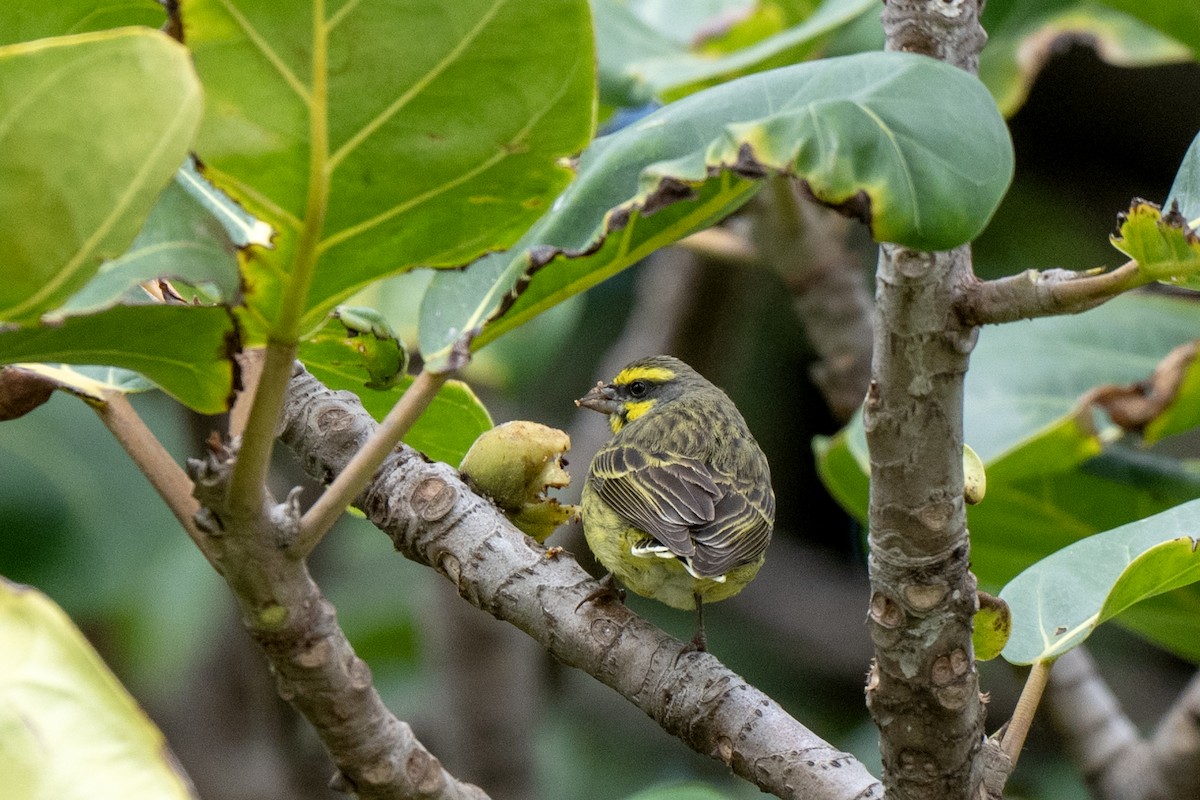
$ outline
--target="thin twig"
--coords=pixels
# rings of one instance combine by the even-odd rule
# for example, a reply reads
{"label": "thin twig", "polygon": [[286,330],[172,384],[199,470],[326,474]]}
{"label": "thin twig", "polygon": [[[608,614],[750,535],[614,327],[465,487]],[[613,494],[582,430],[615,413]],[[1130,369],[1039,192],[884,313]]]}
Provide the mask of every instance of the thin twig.
{"label": "thin twig", "polygon": [[958,305],[959,317],[969,325],[993,324],[1040,317],[1077,313],[1091,309],[1127,291],[1154,282],[1139,269],[1137,262],[1131,260],[1114,270],[1105,272],[1092,270],[1079,272],[1060,269],[1042,271],[1027,270],[1017,275],[988,281],[972,281],[961,287]]}
{"label": "thin twig", "polygon": [[229,507],[236,515],[263,514],[267,504],[266,483],[275,436],[275,430],[290,377],[308,295],[320,254],[320,243],[328,208],[329,184],[328,73],[328,37],[323,0],[315,0],[313,7],[309,111],[309,151],[308,182],[304,220],[287,274],[278,316],[273,322],[262,371],[229,487]]}
{"label": "thin twig", "polygon": [[1053,660],[1045,660],[1034,663],[1024,685],[1012,717],[1005,731],[1001,744],[1002,751],[1008,756],[1014,769],[1017,762],[1048,681]]}
{"label": "thin twig", "polygon": [[362,447],[302,518],[300,532],[290,551],[294,557],[304,557],[312,550],[345,510],[359,495],[383,462],[429,405],[450,375],[423,370]]}
{"label": "thin twig", "polygon": [[275,428],[283,403],[295,356],[296,345],[271,340],[267,346],[259,380],[238,452],[236,464],[229,484],[230,508],[243,517],[262,513],[267,503],[266,481],[275,439]]}
{"label": "thin twig", "polygon": [[243,435],[248,422],[254,398],[262,375],[266,351],[262,348],[246,349],[237,356],[241,372],[242,389],[238,393],[229,414],[228,432],[230,439],[240,439]]}
{"label": "thin twig", "polygon": [[207,536],[195,525],[194,515],[201,507],[192,494],[193,484],[181,466],[177,463],[137,413],[123,393],[110,390],[103,393],[104,401],[100,403],[90,403],[103,423],[160,495],[189,536],[211,564],[216,565]]}

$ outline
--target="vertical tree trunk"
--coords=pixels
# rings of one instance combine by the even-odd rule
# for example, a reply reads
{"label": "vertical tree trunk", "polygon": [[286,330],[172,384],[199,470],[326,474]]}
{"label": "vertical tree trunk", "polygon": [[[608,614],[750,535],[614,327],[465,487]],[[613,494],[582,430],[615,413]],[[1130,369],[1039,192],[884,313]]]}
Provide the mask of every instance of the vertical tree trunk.
{"label": "vertical tree trunk", "polygon": [[[962,420],[963,382],[977,329],[962,324],[955,313],[956,289],[972,276],[970,246],[932,254],[884,244],[878,265],[872,380],[863,414],[871,456],[870,541],[871,600],[868,624],[876,653],[867,688],[868,705],[880,730],[885,787],[892,798],[967,798],[972,790],[972,763],[984,736],[984,717],[971,641],[972,616],[976,608],[976,583],[969,569],[969,546],[962,493]],[[889,49],[925,53],[974,72],[985,36],[979,25],[979,0],[886,0],[883,16]]]}

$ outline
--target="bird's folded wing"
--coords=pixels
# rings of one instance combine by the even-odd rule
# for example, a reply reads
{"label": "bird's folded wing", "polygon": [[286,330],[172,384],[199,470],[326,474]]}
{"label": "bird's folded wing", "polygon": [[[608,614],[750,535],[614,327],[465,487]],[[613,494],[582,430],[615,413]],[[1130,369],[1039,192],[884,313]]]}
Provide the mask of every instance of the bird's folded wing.
{"label": "bird's folded wing", "polygon": [[650,454],[638,449],[619,446],[600,451],[593,465],[594,484],[601,499],[634,526],[652,536],[681,558],[692,558],[696,552],[691,531],[709,525],[716,517],[716,504],[721,498],[722,490],[708,466],[696,460]]}
{"label": "bird's folded wing", "polygon": [[[754,561],[761,557],[770,541],[773,523],[747,494],[731,490],[716,504],[714,521],[692,531],[692,537],[696,550],[691,562],[692,569],[698,576],[721,576],[735,567]],[[773,517],[773,497],[770,509]]]}

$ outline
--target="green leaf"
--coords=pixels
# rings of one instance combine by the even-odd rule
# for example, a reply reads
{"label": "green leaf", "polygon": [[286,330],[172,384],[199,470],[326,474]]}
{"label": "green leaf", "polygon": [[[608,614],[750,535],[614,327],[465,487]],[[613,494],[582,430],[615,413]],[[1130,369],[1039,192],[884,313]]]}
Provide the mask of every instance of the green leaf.
{"label": "green leaf", "polygon": [[1200,289],[1200,236],[1190,227],[1186,218],[1175,209],[1163,214],[1159,205],[1136,199],[1127,213],[1119,215],[1119,231],[1110,237],[1112,245],[1138,263],[1139,272],[1152,279]]}
{"label": "green leaf", "polygon": [[1174,38],[1190,48],[1196,58],[1200,58],[1200,6],[1190,0],[1162,0],[1158,2],[1146,2],[1142,0],[1095,0],[1100,4],[1119,10],[1141,20],[1167,36]]}
{"label": "green leaf", "polygon": [[1011,635],[1012,627],[1012,618],[1011,611],[1004,600],[984,592],[979,592],[980,609],[976,612],[973,622],[972,641],[976,659],[980,661],[992,660],[1001,654]]}
{"label": "green leaf", "polygon": [[1014,622],[1013,634],[1002,655],[1012,663],[1025,664],[1056,658],[1084,641],[1096,627],[1141,600],[1200,580],[1200,554],[1196,551],[1200,529],[1200,501],[1194,501],[1156,515],[1077,542],[1030,567],[1005,587],[1000,596],[1011,606]]}
{"label": "green leaf", "polygon": [[91,32],[132,25],[142,25],[157,28],[165,22],[165,14],[162,5],[154,0],[65,0],[61,2],[47,3],[37,0],[8,0],[0,6],[0,45],[4,45],[48,37]]}
{"label": "green leaf", "polygon": [[321,330],[300,345],[299,356],[306,364],[312,362],[343,374],[356,374],[363,385],[372,389],[388,389],[403,380],[408,361],[407,351],[379,313],[370,308],[355,308],[343,306],[335,310]]}
{"label": "green leaf", "polygon": [[[372,281],[419,266],[460,266],[487,250],[509,245],[542,211],[571,175],[557,160],[577,153],[592,135],[594,58],[585,0],[454,0],[436,3],[365,0],[325,11],[321,2],[299,8],[267,0],[183,0],[183,25],[209,100],[197,148],[214,182],[279,232],[276,250],[250,262],[247,280],[255,324],[290,338],[317,326],[331,307]],[[315,266],[309,288],[307,273],[296,273],[299,308],[282,309],[294,269]]]}
{"label": "green leaf", "polygon": [[104,264],[97,275],[61,307],[43,317],[47,321],[61,320],[65,316],[96,311],[119,302],[151,302],[151,296],[137,289],[139,283],[159,278],[179,280],[195,286],[200,284],[215,290],[214,298],[235,305],[240,295],[240,278],[237,249],[251,244],[269,246],[270,234],[267,226],[251,217],[202,177],[190,157],[162,194],[138,236],[125,254]]}
{"label": "green leaf", "polygon": [[602,98],[612,105],[638,106],[652,99],[672,100],[734,78],[799,62],[811,56],[829,33],[857,18],[875,5],[873,0],[825,0],[807,17],[776,33],[731,51],[714,53],[706,41],[694,46],[697,36],[712,19],[711,7],[672,4],[668,12],[649,22],[618,0],[592,0],[595,9]]}
{"label": "green leaf", "polygon": [[129,28],[0,47],[0,193],[0,323],[29,323],[60,304],[91,278],[104,258],[117,258],[128,248],[161,191],[185,157],[201,114],[201,91],[185,48],[159,32],[146,29]]}
{"label": "green leaf", "polygon": [[423,303],[420,343],[428,365],[445,366],[455,343],[480,329],[474,348],[637,261],[654,250],[715,222],[743,204],[759,188],[754,179],[781,172],[797,175],[821,201],[868,213],[875,238],[927,249],[945,249],[969,240],[983,228],[1008,185],[1012,170],[1011,142],[990,97],[974,77],[933,59],[902,53],[872,53],[789,67],[744,78],[687,97],[594,144],[583,154],[577,179],[510,252],[489,255],[463,272],[437,274]]}
{"label": "green leaf", "polygon": [[[59,325],[0,332],[0,364],[31,362],[115,366],[139,372],[181,402],[205,415],[226,412],[233,395],[236,371],[233,358],[238,336],[229,312],[221,307],[174,305],[149,305],[145,306],[117,306],[92,315],[68,318]],[[86,394],[86,386],[78,389]]]}
{"label": "green leaf", "polygon": [[[373,317],[372,329],[347,337],[342,321],[332,319],[317,337],[299,344],[298,356],[312,375],[332,389],[349,391],[358,396],[364,407],[376,420],[382,420],[412,383],[412,377],[396,373],[380,376],[381,365],[395,365],[393,357],[401,354],[400,346],[383,321]],[[466,383],[448,380],[404,438],[404,442],[435,460],[458,465],[479,434],[491,428],[493,423],[486,409]]]}
{"label": "green leaf", "polygon": [[990,0],[984,8],[982,23],[988,33],[988,44],[980,55],[979,76],[991,91],[1004,116],[1011,116],[1024,104],[1033,83],[1047,62],[1066,43],[1088,43],[1106,63],[1124,67],[1144,67],[1187,61],[1193,57],[1191,51],[1174,39],[1128,13],[1108,8],[1091,0]]}
{"label": "green leaf", "polygon": [[42,798],[104,800],[129,797],[190,798],[194,796],[190,781],[179,771],[163,737],[61,609],[40,592],[0,579],[0,697],[0,774],[4,775],[5,797],[9,800],[38,800]]}

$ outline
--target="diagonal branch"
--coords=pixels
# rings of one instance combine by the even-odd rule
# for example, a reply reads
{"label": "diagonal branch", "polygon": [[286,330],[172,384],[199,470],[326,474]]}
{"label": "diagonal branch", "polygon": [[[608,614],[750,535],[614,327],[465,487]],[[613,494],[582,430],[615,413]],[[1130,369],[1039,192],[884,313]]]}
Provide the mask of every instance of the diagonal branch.
{"label": "diagonal branch", "polygon": [[369,668],[356,654],[337,622],[333,608],[310,577],[303,559],[289,557],[285,546],[300,524],[295,497],[280,505],[269,505],[266,514],[240,517],[231,505],[228,491],[233,452],[212,442],[208,459],[188,462],[190,476],[179,467],[120,392],[107,392],[103,403],[93,405],[98,415],[156,489],[209,562],[227,580],[239,603],[245,627],[267,656],[280,693],[313,724],[338,767],[334,788],[379,800],[488,800],[480,788],[455,780],[416,739],[408,725],[396,718],[385,706],[372,684]]}
{"label": "diagonal branch", "polygon": [[1046,701],[1050,720],[1062,738],[1070,757],[1084,777],[1097,800],[1165,800],[1200,796],[1200,675],[1193,677],[1161,722],[1153,737],[1148,740],[1142,738],[1097,670],[1095,663],[1084,648],[1076,648],[1060,657],[1050,680]]}
{"label": "diagonal branch", "polygon": [[[467,601],[528,633],[561,662],[584,670],[620,693],[693,749],[728,764],[736,773],[779,797],[812,800],[866,800],[883,797],[881,787],[859,762],[827,744],[706,652],[682,654],[683,644],[616,603],[581,603],[598,585],[567,555],[554,556],[511,526],[492,504],[472,493],[447,464],[431,463],[408,447],[397,448],[356,503],[406,557],[433,567],[450,580]],[[298,366],[284,410],[282,440],[297,453],[307,472],[325,480],[338,473],[376,424],[352,395],[331,392]]]}
{"label": "diagonal branch", "polygon": [[192,496],[192,484],[191,480],[137,413],[125,395],[117,391],[111,390],[104,393],[104,401],[100,403],[89,403],[105,426],[158,493],[189,536],[209,562],[216,566],[215,555],[205,535],[193,521],[200,506]]}

